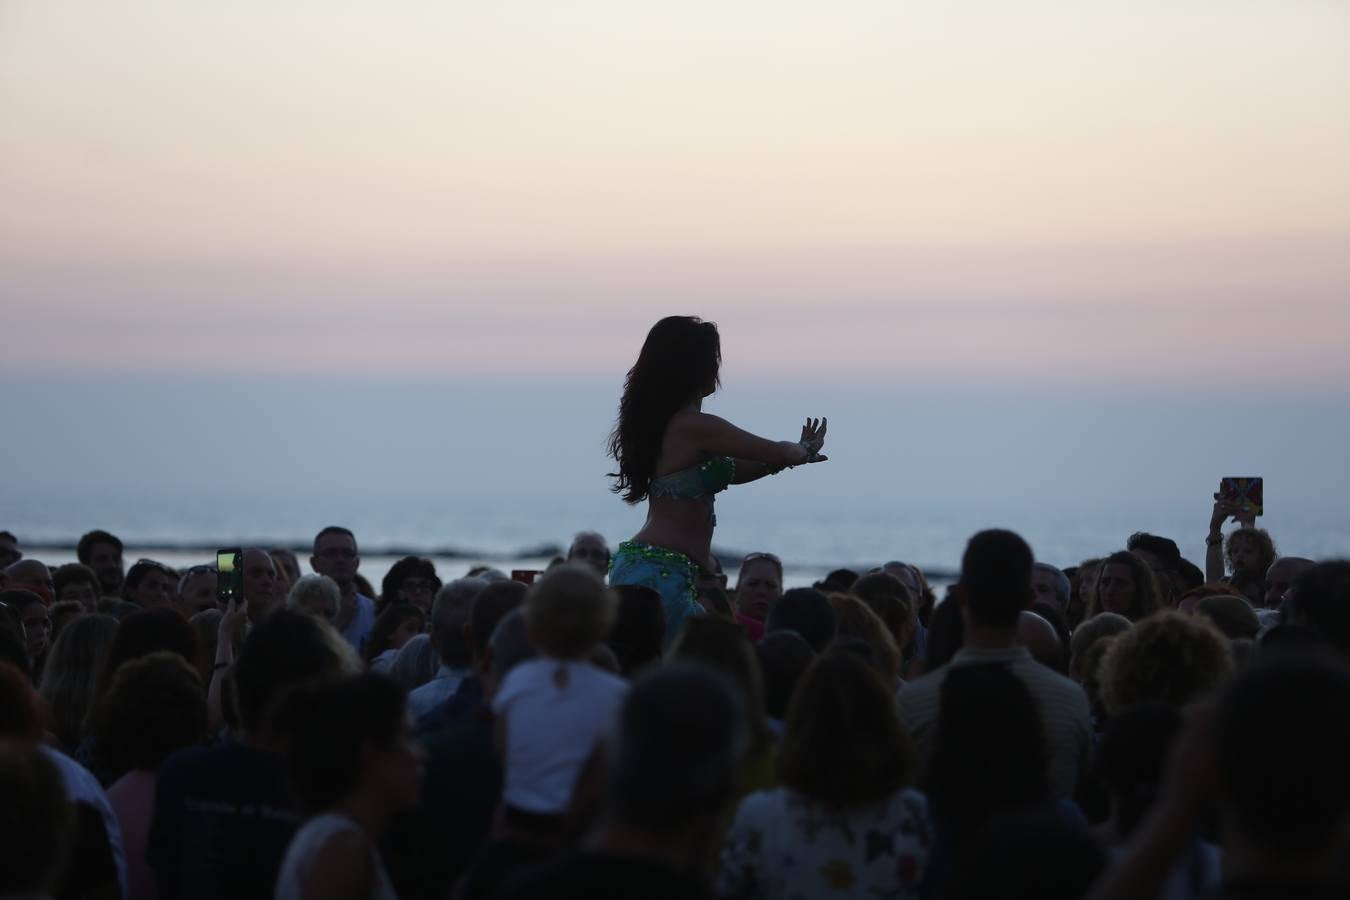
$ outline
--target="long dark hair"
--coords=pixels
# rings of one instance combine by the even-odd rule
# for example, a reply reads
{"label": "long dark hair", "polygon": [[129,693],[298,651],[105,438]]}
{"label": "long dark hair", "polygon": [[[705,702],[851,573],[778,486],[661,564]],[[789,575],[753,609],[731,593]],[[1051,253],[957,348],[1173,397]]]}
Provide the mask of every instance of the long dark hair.
{"label": "long dark hair", "polygon": [[610,438],[609,452],[618,464],[618,471],[608,476],[617,480],[611,490],[622,495],[632,505],[646,498],[667,424],[677,411],[719,385],[720,340],[715,324],[687,316],[670,316],[657,321],[648,334],[637,361],[627,374],[617,422]]}

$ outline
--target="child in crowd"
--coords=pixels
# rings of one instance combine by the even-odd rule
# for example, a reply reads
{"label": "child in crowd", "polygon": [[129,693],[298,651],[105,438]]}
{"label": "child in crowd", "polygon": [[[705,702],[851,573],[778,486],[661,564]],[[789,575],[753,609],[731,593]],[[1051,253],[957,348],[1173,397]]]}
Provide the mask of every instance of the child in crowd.
{"label": "child in crowd", "polygon": [[591,569],[578,564],[564,564],[551,571],[532,588],[524,608],[529,637],[541,656],[513,668],[492,701],[506,764],[504,802],[508,819],[560,818],[571,801],[574,783],[597,743],[608,732],[627,689],[626,682],[586,661],[589,654],[608,634],[616,614],[616,599]]}

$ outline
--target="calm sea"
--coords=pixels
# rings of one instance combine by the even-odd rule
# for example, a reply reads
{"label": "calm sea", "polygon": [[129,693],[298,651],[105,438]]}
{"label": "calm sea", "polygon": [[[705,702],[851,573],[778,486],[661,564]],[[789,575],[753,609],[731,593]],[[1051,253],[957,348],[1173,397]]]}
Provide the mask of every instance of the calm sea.
{"label": "calm sea", "polygon": [[[605,444],[619,391],[616,379],[465,379],[72,377],[11,377],[6,385],[6,439],[0,443],[0,528],[16,532],[24,546],[72,546],[82,532],[101,527],[121,535],[131,549],[195,548],[168,561],[204,560],[215,545],[259,544],[303,547],[326,524],[347,525],[359,536],[368,577],[378,581],[392,552],[412,551],[444,558],[442,572],[452,576],[478,560],[506,567],[537,564],[545,546],[565,546],[577,530],[594,529],[616,542],[637,532],[645,515],[608,492]],[[729,570],[742,552],[768,549],[786,560],[791,584],[807,583],[835,566],[865,567],[898,557],[934,572],[955,572],[968,536],[985,527],[1009,527],[1025,535],[1040,559],[1063,566],[1119,548],[1136,529],[1172,536],[1189,559],[1201,564],[1212,493],[1222,475],[1265,476],[1268,526],[1283,552],[1319,558],[1350,555],[1350,395],[1242,395],[1243,415],[1235,415],[1226,394],[1137,387],[1106,389],[1072,385],[960,385],[872,379],[744,383],[730,370],[708,409],[760,434],[793,439],[804,415],[829,414],[828,463],[793,470],[719,495],[716,547]],[[54,562],[70,557],[68,550],[41,553]]]}

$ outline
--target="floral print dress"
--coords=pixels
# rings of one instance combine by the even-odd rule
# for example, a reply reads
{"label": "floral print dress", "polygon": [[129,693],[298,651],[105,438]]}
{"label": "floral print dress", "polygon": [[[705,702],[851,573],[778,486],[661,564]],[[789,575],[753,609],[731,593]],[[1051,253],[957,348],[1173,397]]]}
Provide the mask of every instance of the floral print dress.
{"label": "floral print dress", "polygon": [[820,898],[863,898],[882,900],[917,898],[928,856],[931,837],[925,796],[913,789],[900,790],[879,804],[842,811],[824,810],[789,788],[753,793],[742,802],[723,848],[718,890],[720,896],[737,900],[814,900]]}

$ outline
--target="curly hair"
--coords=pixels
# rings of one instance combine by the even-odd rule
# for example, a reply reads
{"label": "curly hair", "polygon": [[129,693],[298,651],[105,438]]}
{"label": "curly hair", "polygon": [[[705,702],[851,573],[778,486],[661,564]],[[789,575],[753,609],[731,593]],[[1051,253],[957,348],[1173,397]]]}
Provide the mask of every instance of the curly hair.
{"label": "curly hair", "polygon": [[1233,546],[1236,541],[1254,540],[1256,544],[1259,556],[1255,573],[1262,578],[1278,556],[1277,550],[1272,537],[1266,529],[1243,527],[1229,533],[1224,545],[1224,559],[1230,573],[1236,574],[1233,559]]}
{"label": "curly hair", "polygon": [[611,490],[621,494],[627,503],[635,504],[646,498],[668,423],[676,412],[718,387],[721,359],[720,338],[715,324],[691,316],[669,316],[658,321],[649,332],[636,362],[627,375],[616,424],[611,434],[608,449],[618,465],[618,471],[609,475],[616,480]]}
{"label": "curly hair", "polygon": [[1227,639],[1206,617],[1186,615],[1175,611],[1164,611],[1144,620],[1114,638],[1100,664],[1101,699],[1107,712],[1114,715],[1143,701],[1159,701],[1180,707],[1230,679],[1235,669],[1232,651]]}
{"label": "curly hair", "polygon": [[207,734],[207,709],[204,689],[197,673],[179,654],[169,651],[158,651],[123,664],[115,673],[112,683],[94,713],[94,724],[96,768],[114,778],[132,769],[154,771],[167,756],[178,749],[200,742]]}

